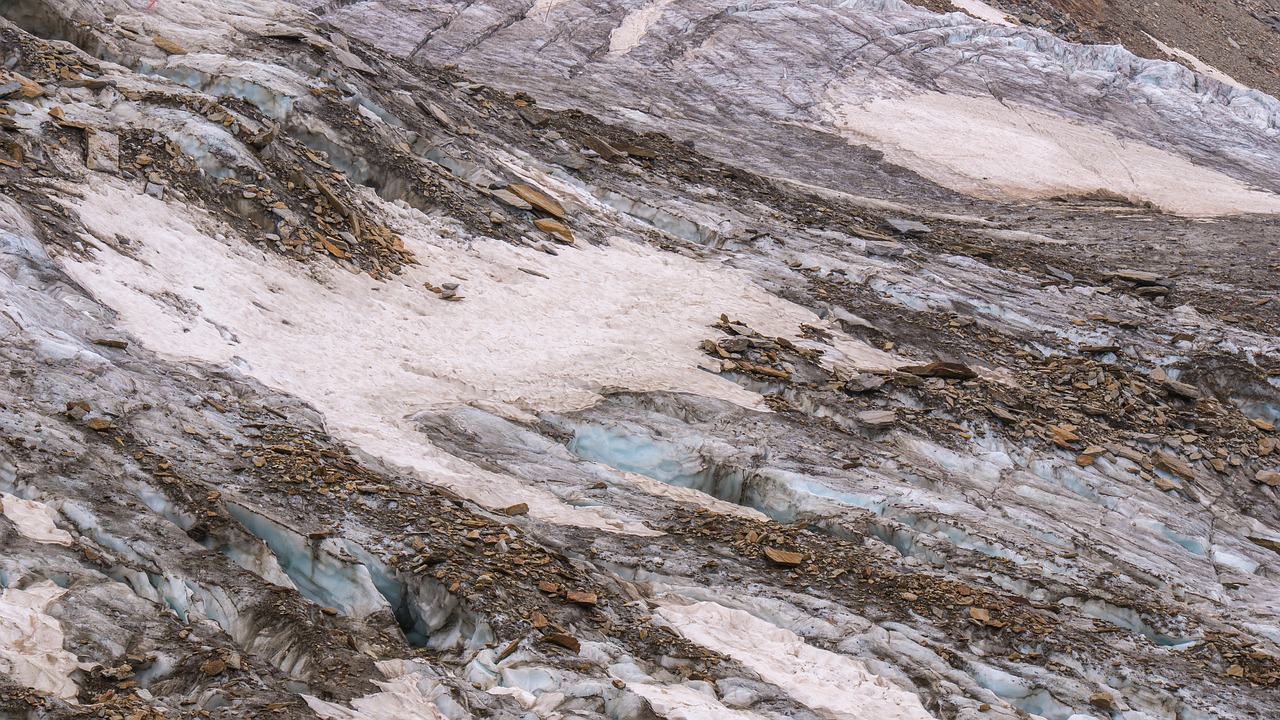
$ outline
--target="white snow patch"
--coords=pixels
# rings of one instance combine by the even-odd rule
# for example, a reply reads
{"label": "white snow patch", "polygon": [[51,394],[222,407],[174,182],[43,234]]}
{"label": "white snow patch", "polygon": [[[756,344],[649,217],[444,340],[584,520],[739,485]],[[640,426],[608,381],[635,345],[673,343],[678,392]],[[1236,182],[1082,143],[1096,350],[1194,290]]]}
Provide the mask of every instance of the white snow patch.
{"label": "white snow patch", "polygon": [[1008,20],[1005,13],[990,5],[980,0],[949,0],[950,4],[966,12],[974,17],[993,24],[1009,27],[1014,27],[1013,23]]}
{"label": "white snow patch", "polygon": [[410,718],[417,720],[448,720],[436,705],[436,699],[448,693],[448,689],[433,678],[412,671],[411,660],[378,661],[377,666],[387,679],[386,681],[372,681],[383,691],[349,701],[351,708],[324,701],[306,694],[302,696],[312,711],[326,720],[403,720]]}
{"label": "white snow patch", "polygon": [[[704,360],[699,345],[721,313],[727,313],[770,335],[791,335],[803,323],[819,323],[810,311],[766,294],[741,273],[617,239],[607,248],[588,246],[564,250],[556,257],[495,241],[443,239],[430,218],[414,211],[394,208],[405,242],[422,263],[389,282],[284,259],[235,240],[218,242],[206,216],[188,216],[180,205],[129,192],[113,181],[86,195],[76,210],[99,237],[130,237],[132,258],[103,246],[92,261],[67,260],[67,271],[99,300],[120,313],[120,324],[160,354],[238,367],[268,385],[302,397],[325,413],[334,435],[387,462],[495,508],[527,501],[531,513],[543,520],[653,535],[641,522],[620,518],[609,507],[571,508],[545,488],[521,485],[512,477],[489,472],[434,448],[407,418],[420,411],[471,404],[512,418],[534,410],[568,411],[593,405],[604,387],[698,393],[755,408],[761,397],[698,367]],[[463,302],[442,302],[422,284],[461,281]],[[880,358],[878,351],[850,340],[840,345],[849,362]],[[531,276],[519,268],[536,270],[550,279]]]}
{"label": "white snow patch", "polygon": [[73,545],[73,538],[70,533],[57,527],[55,523],[56,513],[42,502],[23,499],[8,493],[0,493],[0,505],[6,518],[14,523],[20,535],[40,543],[68,546]]}
{"label": "white snow patch", "polygon": [[763,716],[749,711],[731,709],[725,706],[714,696],[694,689],[685,685],[674,684],[668,685],[630,682],[627,687],[641,697],[648,700],[655,713],[669,720],[764,720]]}
{"label": "white snow patch", "polygon": [[625,55],[638,46],[651,27],[658,22],[665,8],[672,4],[675,0],[656,0],[648,5],[625,16],[619,25],[610,32],[610,47],[609,51],[611,55]]}
{"label": "white snow patch", "polygon": [[990,199],[1041,198],[1106,190],[1137,202],[1150,202],[1168,212],[1192,216],[1280,212],[1280,196],[1256,189],[1222,173],[1196,165],[1185,158],[1135,141],[1122,139],[1104,129],[1041,112],[1010,101],[932,92],[891,99],[855,100],[857,90],[837,88],[830,91],[824,108],[834,126],[857,142],[869,144],[885,153],[888,161],[908,167],[935,182],[962,193]]}
{"label": "white snow patch", "polygon": [[9,588],[0,593],[0,671],[20,684],[66,699],[75,699],[79,689],[69,675],[81,667],[75,655],[63,649],[63,632],[59,621],[46,613],[47,608],[67,591],[48,581],[23,589]]}
{"label": "white snow patch", "polygon": [[69,547],[72,542],[72,534],[54,524],[57,515],[51,507],[34,500],[27,500],[5,492],[0,492],[0,506],[4,506],[4,516],[17,525],[20,536],[38,542],[48,544],[62,544]]}
{"label": "white snow patch", "polygon": [[1144,32],[1147,37],[1163,52],[1171,56],[1177,57],[1187,62],[1195,71],[1229,85],[1246,90],[1251,89],[1219,69],[1202,61],[1195,56],[1181,49],[1168,45],[1151,35]]}
{"label": "white snow patch", "polygon": [[896,687],[883,678],[872,673],[858,660],[814,647],[789,630],[775,626],[744,611],[731,609],[711,602],[701,602],[689,605],[664,604],[656,611],[688,640],[729,656],[760,675],[761,679],[776,685],[823,717],[833,720],[933,720],[916,695]]}

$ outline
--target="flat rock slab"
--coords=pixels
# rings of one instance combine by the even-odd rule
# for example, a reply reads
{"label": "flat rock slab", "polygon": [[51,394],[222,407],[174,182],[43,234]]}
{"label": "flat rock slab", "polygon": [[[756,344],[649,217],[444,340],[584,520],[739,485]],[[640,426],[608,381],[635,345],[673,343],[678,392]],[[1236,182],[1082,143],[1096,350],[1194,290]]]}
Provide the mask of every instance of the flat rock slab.
{"label": "flat rock slab", "polygon": [[95,130],[88,133],[86,139],[86,166],[91,170],[115,173],[119,173],[119,138],[113,133]]}
{"label": "flat rock slab", "polygon": [[884,227],[899,235],[906,236],[917,236],[927,234],[932,231],[930,227],[917,221],[899,218],[886,218],[883,223]]}

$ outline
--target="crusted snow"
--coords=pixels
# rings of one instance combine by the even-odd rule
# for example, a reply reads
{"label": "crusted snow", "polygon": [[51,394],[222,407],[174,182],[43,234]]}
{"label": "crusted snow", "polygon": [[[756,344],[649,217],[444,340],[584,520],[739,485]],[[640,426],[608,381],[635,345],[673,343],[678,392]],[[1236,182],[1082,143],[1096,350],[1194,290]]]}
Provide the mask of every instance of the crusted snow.
{"label": "crusted snow", "polygon": [[55,525],[55,512],[42,502],[23,499],[8,493],[0,493],[0,504],[3,508],[3,515],[15,524],[18,533],[22,536],[40,543],[68,546],[73,545],[73,536]]}
{"label": "crusted snow", "polygon": [[610,34],[609,50],[611,54],[621,55],[629,52],[639,46],[649,29],[660,20],[664,9],[675,0],[655,0],[649,4],[628,14]]}
{"label": "crusted snow", "polygon": [[49,606],[67,591],[50,582],[43,582],[23,589],[7,588],[0,595],[0,671],[20,684],[67,699],[74,699],[78,693],[77,685],[69,676],[80,667],[75,655],[63,649],[63,630],[58,620],[46,613]]}
{"label": "crusted snow", "polygon": [[638,683],[628,683],[628,688],[648,701],[655,712],[668,720],[762,720],[765,717],[753,712],[728,708],[710,693],[701,692],[685,685],[672,684]]}
{"label": "crusted snow", "polygon": [[1190,216],[1280,212],[1280,196],[1254,188],[1219,172],[1195,165],[1185,158],[1133,140],[1126,140],[1096,126],[1075,122],[1006,100],[931,92],[860,102],[852,89],[833,88],[828,94],[826,108],[833,124],[851,139],[877,147],[892,162],[903,165],[944,186],[974,196],[995,199],[1006,197],[1030,199],[1108,191],[1138,203],[1149,202],[1168,212]]}
{"label": "crusted snow", "polygon": [[664,604],[656,611],[687,639],[715,651],[728,655],[824,717],[834,720],[862,720],[867,717],[882,720],[931,720],[932,716],[922,707],[917,695],[898,688],[871,672],[858,660],[811,646],[792,631],[778,627],[741,610],[730,609],[712,602],[701,602],[689,605]]}
{"label": "crusted snow", "polygon": [[[811,312],[766,294],[740,273],[618,239],[605,248],[583,245],[555,257],[494,241],[466,242],[445,237],[453,232],[415,211],[383,206],[399,215],[406,243],[422,263],[387,284],[337,269],[310,270],[233,239],[221,243],[207,219],[186,215],[180,207],[127,191],[117,183],[104,183],[80,201],[78,209],[96,236],[132,238],[128,256],[103,244],[93,260],[67,262],[68,273],[121,315],[121,323],[152,349],[167,356],[232,366],[274,387],[299,395],[323,411],[335,433],[374,456],[496,508],[527,501],[533,515],[551,521],[647,535],[653,531],[606,508],[570,508],[547,490],[522,485],[436,450],[406,418],[421,410],[471,404],[518,418],[533,410],[571,410],[592,405],[604,387],[690,392],[755,407],[760,397],[699,367],[705,360],[698,345],[721,313],[727,312],[769,335],[792,335],[801,323],[821,324]],[[848,338],[838,345],[849,364],[885,365],[891,358]],[[462,282],[463,302],[442,302],[422,283]],[[550,279],[531,276],[519,268],[536,270]]]}
{"label": "crusted snow", "polygon": [[1008,20],[1005,13],[980,0],[949,0],[952,5],[965,11],[976,18],[995,24],[1008,27],[1014,27],[1013,23]]}

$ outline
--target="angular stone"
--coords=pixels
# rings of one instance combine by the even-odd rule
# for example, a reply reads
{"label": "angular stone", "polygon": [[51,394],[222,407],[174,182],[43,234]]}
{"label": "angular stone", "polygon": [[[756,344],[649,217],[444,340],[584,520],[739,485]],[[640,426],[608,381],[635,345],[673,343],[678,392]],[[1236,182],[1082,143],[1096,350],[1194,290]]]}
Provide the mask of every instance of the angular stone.
{"label": "angular stone", "polygon": [[1151,461],[1154,466],[1158,468],[1187,480],[1191,480],[1195,477],[1193,471],[1185,461],[1175,455],[1164,450],[1156,450],[1151,453]]}
{"label": "angular stone", "polygon": [[491,195],[497,199],[510,206],[523,210],[531,210],[533,206],[522,198],[506,189],[492,190]]}
{"label": "angular stone", "polygon": [[516,113],[527,123],[533,127],[541,127],[549,121],[549,116],[541,110],[532,106],[519,106]]}
{"label": "angular stone", "polygon": [[576,654],[580,652],[580,641],[568,633],[552,632],[543,636],[542,641],[553,644],[568,650]]}
{"label": "angular stone", "polygon": [[858,373],[847,380],[844,384],[843,388],[846,393],[851,394],[860,394],[874,391],[883,386],[886,382],[883,377],[877,375],[866,373]]}
{"label": "angular stone", "polygon": [[873,410],[856,413],[858,421],[865,425],[873,427],[883,427],[894,424],[897,420],[896,412],[892,410]]}
{"label": "angular stone", "polygon": [[922,377],[936,377],[946,379],[972,379],[978,377],[977,373],[968,366],[961,363],[936,362],[921,366],[908,366],[898,367],[899,371]]}
{"label": "angular stone", "polygon": [[113,173],[119,173],[119,137],[113,133],[97,130],[93,130],[86,135],[86,166],[91,170]]}
{"label": "angular stone", "polygon": [[1114,712],[1119,709],[1118,705],[1111,693],[1104,691],[1100,691],[1092,694],[1089,698],[1089,703],[1099,709],[1108,712]]}
{"label": "angular stone", "polygon": [[781,550],[766,546],[763,550],[765,557],[775,564],[786,567],[794,567],[802,565],[805,557],[799,553]]}
{"label": "angular stone", "polygon": [[606,161],[625,158],[625,154],[615,148],[603,139],[595,136],[585,136],[584,141],[585,146],[595,152]]}
{"label": "angular stone", "polygon": [[1174,394],[1190,400],[1197,400],[1203,395],[1198,388],[1189,384],[1166,378],[1161,384],[1164,389]]}
{"label": "angular stone", "polygon": [[1140,285],[1153,285],[1160,284],[1166,280],[1165,276],[1152,272],[1129,269],[1124,269],[1111,272],[1110,277],[1134,283]]}
{"label": "angular stone", "polygon": [[557,220],[546,218],[542,218],[534,221],[535,227],[559,239],[568,243],[574,242],[574,236],[568,227]]}
{"label": "angular stone", "polygon": [[920,222],[901,218],[886,218],[883,223],[884,226],[896,234],[906,236],[917,236],[927,234],[932,231],[930,227]]}
{"label": "angular stone", "polygon": [[184,48],[172,41],[162,37],[153,37],[151,42],[158,48],[171,55],[181,55],[187,52]]}
{"label": "angular stone", "polygon": [[566,216],[564,208],[557,202],[544,193],[528,185],[512,183],[506,189],[531,205],[559,219],[563,220]]}
{"label": "angular stone", "polygon": [[1259,470],[1254,477],[1256,481],[1273,487],[1280,486],[1280,471],[1273,469]]}
{"label": "angular stone", "polygon": [[377,72],[357,56],[349,51],[334,46],[329,52],[342,64],[350,69],[363,73],[373,75]]}
{"label": "angular stone", "polygon": [[906,248],[899,243],[882,241],[868,240],[865,243],[865,251],[867,255],[886,257],[899,257],[904,256],[907,252]]}

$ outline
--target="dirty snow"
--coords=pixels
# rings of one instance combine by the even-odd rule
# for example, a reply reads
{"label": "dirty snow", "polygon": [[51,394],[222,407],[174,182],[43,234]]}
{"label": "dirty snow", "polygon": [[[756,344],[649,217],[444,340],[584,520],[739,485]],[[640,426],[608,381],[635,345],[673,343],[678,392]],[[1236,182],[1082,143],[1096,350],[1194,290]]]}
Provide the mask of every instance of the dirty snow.
{"label": "dirty snow", "polygon": [[40,543],[68,546],[73,545],[73,538],[68,532],[57,527],[54,522],[56,516],[53,510],[43,503],[35,501],[23,499],[8,493],[0,493],[0,503],[5,517],[14,523],[18,532],[22,536]]}
{"label": "dirty snow", "polygon": [[628,688],[648,701],[655,712],[668,720],[764,720],[764,716],[748,711],[730,709],[722,704],[713,694],[701,692],[685,685],[674,684],[666,685],[633,682],[628,684]]}
{"label": "dirty snow", "polygon": [[1106,190],[1138,203],[1149,202],[1168,212],[1191,216],[1280,212],[1280,196],[1250,187],[1220,172],[1197,166],[1187,159],[1132,140],[1122,139],[1103,129],[1041,112],[1014,102],[990,98],[928,92],[891,99],[877,99],[862,103],[850,99],[857,95],[838,88],[830,91],[825,109],[834,125],[854,142],[869,144],[885,153],[887,161],[904,166],[937,183],[963,193],[990,199],[1014,198],[1033,199]]}
{"label": "dirty snow", "polygon": [[1009,27],[1015,26],[1007,18],[1005,13],[990,5],[980,0],[949,0],[951,4],[977,18],[993,24]]}
{"label": "dirty snow", "polygon": [[[809,311],[770,296],[735,271],[616,239],[606,248],[583,245],[555,256],[498,242],[456,240],[440,236],[452,232],[415,211],[396,209],[406,244],[422,262],[387,284],[337,269],[315,269],[268,254],[237,239],[219,242],[207,219],[186,216],[181,207],[132,193],[114,182],[86,195],[77,210],[98,237],[131,237],[131,257],[102,245],[93,261],[68,261],[67,271],[101,301],[121,313],[121,324],[161,355],[235,367],[269,385],[300,396],[324,412],[334,434],[384,461],[495,508],[528,501],[532,514],[545,520],[651,535],[640,522],[615,517],[609,508],[570,508],[547,490],[522,485],[436,450],[406,419],[417,411],[471,404],[509,417],[524,418],[533,410],[567,411],[592,405],[604,387],[696,393],[754,407],[761,398],[699,367],[706,361],[698,345],[721,313],[729,313],[767,334],[791,336],[801,323],[820,323]],[[463,302],[442,302],[422,284],[459,281]],[[847,339],[839,347],[851,363],[882,357],[871,348]],[[529,275],[519,268],[536,270],[550,279]]]}
{"label": "dirty snow", "polygon": [[727,608],[712,602],[700,602],[689,605],[664,604],[656,611],[687,639],[714,651],[726,654],[756,673],[765,681],[776,685],[823,717],[835,720],[933,720],[916,695],[896,687],[883,678],[872,673],[859,661],[809,645],[795,633],[755,617],[744,611]]}
{"label": "dirty snow", "polygon": [[48,581],[22,589],[7,588],[0,595],[0,673],[23,685],[67,699],[74,699],[79,690],[69,675],[80,668],[76,656],[63,649],[63,630],[58,620],[47,613],[47,608],[67,591]]}
{"label": "dirty snow", "polygon": [[672,4],[675,0],[653,0],[655,1],[638,10],[629,13],[611,33],[609,52],[615,55],[623,55],[631,51],[639,45],[651,27],[659,21],[665,8]]}

